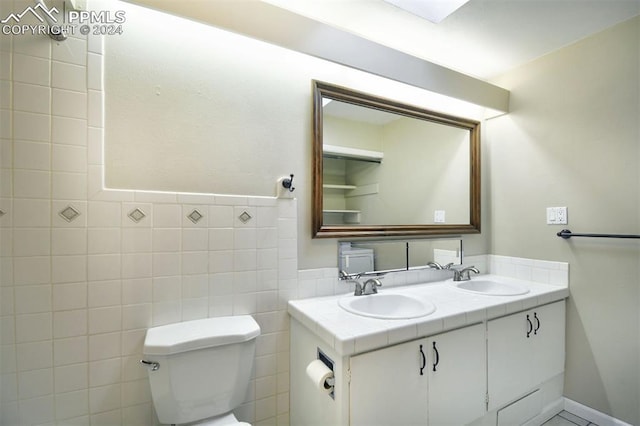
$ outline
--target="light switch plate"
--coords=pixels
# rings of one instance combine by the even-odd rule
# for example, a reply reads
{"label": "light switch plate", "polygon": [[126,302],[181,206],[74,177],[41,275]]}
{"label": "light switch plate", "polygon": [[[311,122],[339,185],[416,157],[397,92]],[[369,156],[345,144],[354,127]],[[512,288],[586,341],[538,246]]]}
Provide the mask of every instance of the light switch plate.
{"label": "light switch plate", "polygon": [[561,224],[565,225],[569,223],[568,222],[567,207],[547,207],[547,224]]}
{"label": "light switch plate", "polygon": [[435,210],[434,213],[434,223],[445,223],[445,211],[443,210]]}

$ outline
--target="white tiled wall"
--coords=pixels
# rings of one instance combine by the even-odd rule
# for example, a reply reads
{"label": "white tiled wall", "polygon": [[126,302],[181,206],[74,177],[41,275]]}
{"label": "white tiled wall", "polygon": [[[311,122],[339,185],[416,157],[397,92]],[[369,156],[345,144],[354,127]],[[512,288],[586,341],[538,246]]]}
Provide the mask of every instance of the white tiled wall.
{"label": "white tiled wall", "polygon": [[[213,316],[252,314],[263,329],[258,339],[255,373],[246,403],[237,411],[240,418],[257,424],[288,424],[289,344],[286,300],[297,295],[296,200],[285,199],[103,190],[102,45],[99,39],[72,37],[59,44],[44,36],[2,36],[0,47],[0,254],[0,425],[149,425],[155,422],[145,369],[139,363],[145,331],[151,326]],[[26,3],[2,2],[2,16],[7,9],[21,10]],[[80,214],[70,221],[60,213],[70,206]],[[136,208],[145,214],[137,223],[128,216]],[[196,223],[187,217],[196,209],[202,218]],[[244,223],[240,218],[245,211],[251,218]]]}
{"label": "white tiled wall", "polygon": [[566,287],[569,285],[569,264],[566,262],[548,261],[514,257],[497,255],[487,255],[489,273],[530,281]]}
{"label": "white tiled wall", "polygon": [[[566,287],[569,281],[569,265],[565,262],[548,261],[495,255],[475,255],[464,257],[464,267],[473,266],[477,267],[481,274],[493,274],[535,282]],[[297,299],[354,293],[354,283],[338,279],[338,268],[318,268],[298,271],[297,292],[289,294],[290,299]],[[384,288],[416,284],[451,279],[453,274],[450,270],[419,269],[410,271],[393,272],[380,277]]]}

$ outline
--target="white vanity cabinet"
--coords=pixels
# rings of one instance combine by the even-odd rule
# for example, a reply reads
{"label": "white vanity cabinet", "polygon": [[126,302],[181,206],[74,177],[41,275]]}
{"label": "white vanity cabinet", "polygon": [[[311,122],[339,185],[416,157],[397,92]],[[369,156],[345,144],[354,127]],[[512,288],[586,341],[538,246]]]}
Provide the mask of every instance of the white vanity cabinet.
{"label": "white vanity cabinet", "polygon": [[[426,299],[432,295],[441,309],[435,315],[400,321],[372,319],[343,312],[338,303],[342,296],[288,302],[291,314],[290,423],[297,426],[464,426],[505,426],[542,424],[563,409],[565,338],[565,299],[568,295],[568,288],[529,282],[530,293],[517,297],[466,296],[446,282],[442,285],[428,284],[421,293]],[[335,383],[331,393],[326,391],[322,376],[307,374],[308,365],[322,358],[334,374]],[[407,341],[407,336],[414,336],[414,340]]]}
{"label": "white vanity cabinet", "polygon": [[350,357],[350,422],[351,426],[396,425],[463,425],[483,416],[485,412],[486,376],[485,324],[478,324],[438,335],[401,344]]}
{"label": "white vanity cabinet", "polygon": [[554,303],[537,307],[533,309],[488,321],[487,327],[488,333],[487,349],[488,357],[488,380],[489,410],[496,409],[530,392],[542,383],[564,372],[565,346],[565,301],[559,301]]}

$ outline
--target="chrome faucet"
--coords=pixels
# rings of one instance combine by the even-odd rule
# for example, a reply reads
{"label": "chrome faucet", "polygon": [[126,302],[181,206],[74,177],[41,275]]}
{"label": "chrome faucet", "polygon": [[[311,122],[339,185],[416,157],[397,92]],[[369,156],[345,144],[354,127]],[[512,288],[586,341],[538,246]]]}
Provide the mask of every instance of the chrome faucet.
{"label": "chrome faucet", "polygon": [[354,293],[354,296],[377,294],[377,287],[383,286],[379,279],[375,278],[371,278],[366,281],[362,284],[356,281],[356,285]]}
{"label": "chrome faucet", "polygon": [[479,274],[480,272],[478,269],[473,266],[470,266],[465,268],[461,270],[454,270],[454,274],[453,281],[465,281],[470,280],[470,272],[474,272],[475,274]]}
{"label": "chrome faucet", "polygon": [[345,280],[350,281],[356,279],[357,279],[361,276],[358,274],[350,274],[343,270],[339,270],[339,280]]}
{"label": "chrome faucet", "polygon": [[449,263],[443,266],[437,262],[433,261],[431,261],[427,263],[427,267],[439,270],[447,269],[447,270],[451,268],[453,265],[453,263]]}

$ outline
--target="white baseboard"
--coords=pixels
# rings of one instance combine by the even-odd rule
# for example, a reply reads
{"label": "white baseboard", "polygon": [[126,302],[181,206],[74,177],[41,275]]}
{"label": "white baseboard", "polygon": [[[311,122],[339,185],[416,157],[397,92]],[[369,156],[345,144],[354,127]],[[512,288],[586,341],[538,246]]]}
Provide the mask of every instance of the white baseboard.
{"label": "white baseboard", "polygon": [[567,398],[564,398],[564,409],[568,412],[601,426],[632,426],[632,425],[586,406]]}

